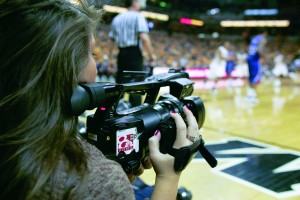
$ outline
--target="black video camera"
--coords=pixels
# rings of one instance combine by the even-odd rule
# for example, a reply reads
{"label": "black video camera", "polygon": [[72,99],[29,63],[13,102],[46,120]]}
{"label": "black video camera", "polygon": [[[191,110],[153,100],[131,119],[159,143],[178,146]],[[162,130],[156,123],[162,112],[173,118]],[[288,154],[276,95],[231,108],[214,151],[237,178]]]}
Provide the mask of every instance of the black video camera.
{"label": "black video camera", "polygon": [[[148,139],[153,136],[156,130],[161,131],[160,150],[163,153],[168,153],[175,157],[174,171],[182,171],[191,159],[193,154],[199,151],[207,161],[211,167],[215,167],[217,163],[216,159],[212,156],[204,146],[204,142],[201,136],[193,145],[179,149],[175,149],[172,147],[176,137],[176,125],[174,121],[170,116],[170,111],[175,111],[183,116],[183,107],[186,106],[191,110],[198,122],[199,128],[203,125],[205,117],[205,109],[202,100],[197,96],[192,96],[194,83],[189,78],[188,73],[171,70],[167,73],[164,73],[148,77],[142,82],[120,84],[108,83],[91,83],[79,85],[75,90],[71,100],[72,111],[74,115],[80,115],[86,110],[97,109],[94,114],[87,117],[86,132],[84,135],[88,142],[100,149],[107,158],[115,160],[120,163],[126,173],[133,173],[140,167],[141,161],[148,151]],[[142,105],[119,111],[117,109],[120,99],[122,99],[125,93],[133,94],[146,94],[145,102]],[[169,86],[170,93],[162,95],[158,98],[160,88]]]}

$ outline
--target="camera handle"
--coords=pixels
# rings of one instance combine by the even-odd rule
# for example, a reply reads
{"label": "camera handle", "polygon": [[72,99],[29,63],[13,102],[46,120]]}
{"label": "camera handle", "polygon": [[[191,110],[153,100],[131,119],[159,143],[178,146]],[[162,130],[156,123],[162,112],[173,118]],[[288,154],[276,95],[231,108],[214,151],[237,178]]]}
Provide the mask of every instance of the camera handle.
{"label": "camera handle", "polygon": [[198,150],[200,153],[207,162],[213,168],[217,166],[217,161],[211,153],[206,149],[204,145],[204,141],[200,135],[199,139],[192,144],[188,146],[183,147],[179,149],[170,148],[167,152],[175,158],[174,166],[174,170],[177,172],[180,172],[184,170],[193,157],[193,156]]}
{"label": "camera handle", "polygon": [[204,144],[202,145],[200,145],[198,149],[200,153],[210,166],[213,168],[217,166],[217,161],[215,157],[209,152],[207,148],[205,148]]}

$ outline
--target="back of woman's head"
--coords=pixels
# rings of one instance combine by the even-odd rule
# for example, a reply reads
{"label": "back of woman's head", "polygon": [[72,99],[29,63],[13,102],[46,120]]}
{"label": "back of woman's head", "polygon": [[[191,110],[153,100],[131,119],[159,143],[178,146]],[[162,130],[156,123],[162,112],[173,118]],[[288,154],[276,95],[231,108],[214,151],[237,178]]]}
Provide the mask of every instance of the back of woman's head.
{"label": "back of woman's head", "polygon": [[[62,158],[75,177],[86,169],[86,156],[76,137],[76,129],[77,121],[70,113],[70,101],[71,95],[80,74],[88,62],[88,57],[91,52],[90,42],[93,29],[94,20],[99,16],[89,8],[82,1],[80,5],[75,5],[63,0],[5,0],[0,3],[0,122],[0,168],[1,172],[0,187],[0,199],[5,198],[22,199],[31,197],[41,189],[55,171],[58,161]],[[15,193],[17,187],[19,192]]]}

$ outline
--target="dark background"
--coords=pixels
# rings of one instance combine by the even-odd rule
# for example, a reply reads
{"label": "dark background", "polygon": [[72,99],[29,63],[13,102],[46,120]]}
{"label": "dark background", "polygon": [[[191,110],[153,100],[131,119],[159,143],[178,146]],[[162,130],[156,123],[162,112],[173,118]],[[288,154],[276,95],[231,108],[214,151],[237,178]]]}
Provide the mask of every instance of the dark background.
{"label": "dark background", "polygon": [[[232,34],[256,31],[256,28],[225,28],[220,26],[220,21],[223,20],[290,20],[290,26],[286,28],[268,28],[271,35],[296,36],[300,35],[300,0],[147,0],[147,6],[146,10],[167,14],[171,17],[168,22],[162,22],[150,20],[154,23],[155,27],[154,29],[162,30],[166,30],[170,32],[182,32],[192,34],[218,32],[222,34]],[[278,14],[273,16],[245,16],[243,11],[247,9],[278,9]],[[205,23],[202,27],[189,26],[180,24],[178,20],[182,17],[191,18],[201,20]],[[100,8],[105,4],[120,6],[124,6],[123,0],[88,0],[93,4]],[[111,20],[116,14],[108,13],[104,15],[104,22],[109,24]],[[209,10],[213,9],[218,8],[220,12],[214,15],[209,14]]]}

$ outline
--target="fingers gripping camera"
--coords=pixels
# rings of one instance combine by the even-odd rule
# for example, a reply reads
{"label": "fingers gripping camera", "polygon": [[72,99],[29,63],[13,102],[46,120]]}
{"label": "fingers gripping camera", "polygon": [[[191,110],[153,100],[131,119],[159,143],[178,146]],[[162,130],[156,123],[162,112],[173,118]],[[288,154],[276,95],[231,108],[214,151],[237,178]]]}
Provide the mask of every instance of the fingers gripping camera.
{"label": "fingers gripping camera", "polygon": [[[156,75],[147,78],[142,82],[122,84],[104,83],[92,83],[79,85],[75,90],[71,100],[71,107],[74,115],[81,115],[85,110],[97,108],[96,113],[87,117],[87,133],[83,135],[89,143],[93,144],[109,158],[115,160],[121,164],[125,172],[129,173],[133,173],[139,168],[141,161],[148,151],[148,139],[153,136],[155,130],[160,130],[161,134],[160,149],[161,153],[167,153],[175,157],[174,170],[179,172],[183,170],[196,152],[199,151],[203,157],[207,160],[211,167],[215,167],[217,163],[216,159],[210,154],[204,146],[204,142],[201,136],[195,140],[192,145],[178,149],[174,149],[173,145],[176,138],[176,125],[174,121],[170,116],[170,111],[174,111],[184,116],[182,108],[187,105],[197,120],[200,129],[203,125],[205,117],[205,109],[202,100],[197,96],[191,96],[193,92],[193,83],[185,72],[170,71],[167,73]],[[142,93],[147,95],[142,105],[117,112],[118,103],[125,93]],[[158,98],[160,87],[170,86],[170,93],[162,95]]]}

